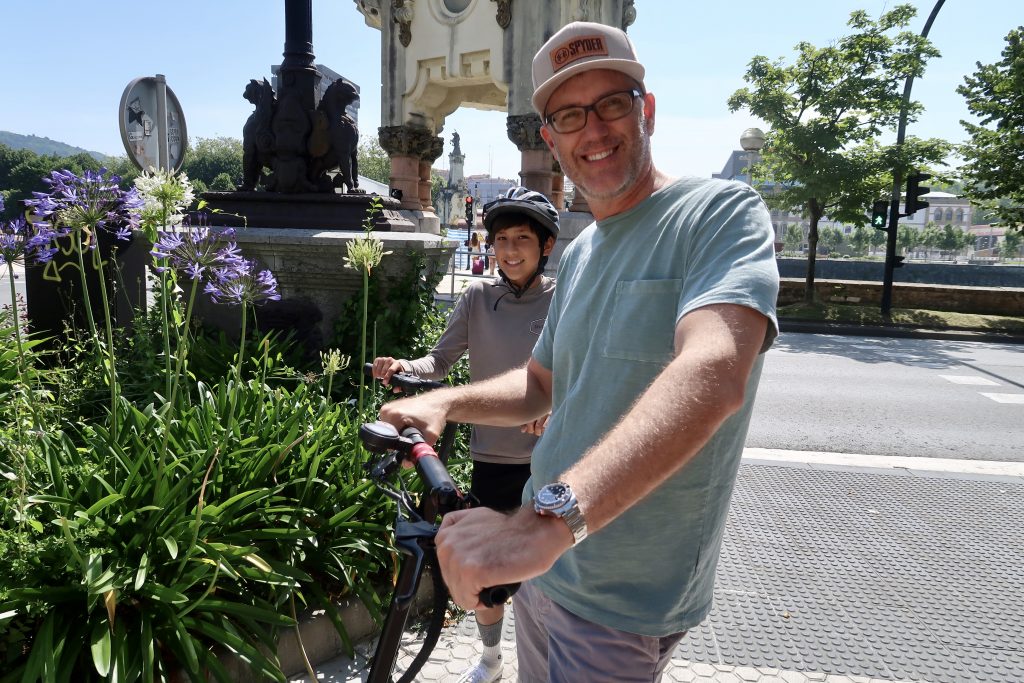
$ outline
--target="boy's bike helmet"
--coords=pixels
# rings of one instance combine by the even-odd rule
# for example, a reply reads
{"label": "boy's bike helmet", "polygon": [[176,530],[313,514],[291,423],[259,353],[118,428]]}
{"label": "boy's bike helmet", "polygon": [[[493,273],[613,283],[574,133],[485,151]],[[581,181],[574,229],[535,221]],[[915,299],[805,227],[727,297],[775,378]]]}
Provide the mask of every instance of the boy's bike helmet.
{"label": "boy's bike helmet", "polygon": [[[559,217],[557,209],[542,193],[517,185],[483,206],[484,216],[483,220],[489,242],[493,243],[495,234],[494,225],[498,217],[514,215],[529,219],[538,235],[541,250],[541,254],[537,269],[524,285],[520,287],[511,282],[504,272],[499,269],[501,279],[516,299],[520,298],[530,287],[539,275],[543,274],[547,261],[547,256],[543,254],[544,245],[549,237],[557,240],[559,229]],[[495,309],[502,296],[494,304]]]}
{"label": "boy's bike helmet", "polygon": [[[557,208],[541,193],[521,186],[517,186],[510,189],[483,207],[484,215],[484,225],[489,237],[493,238],[493,224],[496,218],[503,215],[514,214],[523,215],[532,219],[544,229],[548,231],[550,237],[557,239],[559,230],[558,225],[559,218]],[[542,242],[547,240],[543,237]]]}

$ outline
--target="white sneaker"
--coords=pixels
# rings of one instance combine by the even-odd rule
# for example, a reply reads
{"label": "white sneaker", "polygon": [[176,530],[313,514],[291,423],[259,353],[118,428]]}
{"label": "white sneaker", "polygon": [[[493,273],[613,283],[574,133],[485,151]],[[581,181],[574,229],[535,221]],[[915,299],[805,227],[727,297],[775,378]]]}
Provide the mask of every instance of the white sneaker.
{"label": "white sneaker", "polygon": [[502,660],[500,660],[489,666],[480,661],[465,671],[458,680],[458,683],[492,683],[501,679],[503,672]]}

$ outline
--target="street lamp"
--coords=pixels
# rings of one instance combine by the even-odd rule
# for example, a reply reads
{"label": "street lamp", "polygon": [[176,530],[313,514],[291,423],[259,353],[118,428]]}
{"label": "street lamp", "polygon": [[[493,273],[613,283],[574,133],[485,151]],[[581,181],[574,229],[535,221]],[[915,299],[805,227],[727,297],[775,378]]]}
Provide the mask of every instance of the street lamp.
{"label": "street lamp", "polygon": [[740,141],[741,148],[748,153],[748,165],[746,169],[747,174],[748,184],[752,184],[752,167],[756,162],[760,151],[763,147],[765,143],[765,137],[763,131],[758,128],[748,128],[741,134]]}

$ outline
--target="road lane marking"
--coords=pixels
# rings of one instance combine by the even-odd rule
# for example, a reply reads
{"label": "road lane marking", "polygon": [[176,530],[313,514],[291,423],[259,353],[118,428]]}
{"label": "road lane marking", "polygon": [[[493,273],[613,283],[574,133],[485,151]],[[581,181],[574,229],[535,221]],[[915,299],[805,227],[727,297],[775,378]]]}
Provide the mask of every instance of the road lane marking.
{"label": "road lane marking", "polygon": [[900,469],[907,470],[1024,477],[1024,463],[1014,462],[924,457],[874,455],[757,448],[744,448],[743,459],[805,464],[812,467],[818,465],[894,470]]}
{"label": "road lane marking", "polygon": [[1000,386],[999,383],[983,377],[971,375],[940,375],[940,377],[949,381],[955,384],[964,385],[987,386]]}
{"label": "road lane marking", "polygon": [[999,403],[1014,404],[1020,404],[1024,405],[1024,394],[997,393],[979,392],[981,395]]}

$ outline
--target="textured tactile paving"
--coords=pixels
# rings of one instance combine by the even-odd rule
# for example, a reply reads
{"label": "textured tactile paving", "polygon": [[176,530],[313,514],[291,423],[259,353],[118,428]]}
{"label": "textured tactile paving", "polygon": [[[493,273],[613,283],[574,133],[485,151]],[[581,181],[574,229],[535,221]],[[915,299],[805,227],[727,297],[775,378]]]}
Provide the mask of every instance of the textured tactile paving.
{"label": "textured tactile paving", "polygon": [[[934,477],[897,477],[877,473],[744,464],[734,496],[720,569],[724,577],[753,572],[772,601],[770,610],[754,594],[742,600],[716,582],[716,608],[707,621],[721,658],[729,663],[882,678],[939,681],[992,680],[1021,681],[1020,663],[1024,653],[1024,532],[1024,486],[1012,483]],[[701,659],[700,647],[678,652],[692,661]],[[986,662],[986,674],[975,676],[973,670]],[[780,629],[779,614],[787,615]]]}
{"label": "textured tactile paving", "polygon": [[[709,617],[680,643],[663,679],[668,682],[793,683],[874,683],[900,681],[1022,683],[1024,672],[1024,484],[980,478],[904,476],[873,470],[743,463],[735,491],[716,580],[715,603]],[[472,616],[446,630],[420,681],[452,681],[480,652]],[[373,644],[363,644],[355,661],[341,660],[321,668],[323,681],[365,681],[365,660]],[[505,681],[516,680],[513,615],[509,609],[503,639]],[[410,648],[398,662],[401,671],[415,653]]]}

